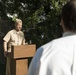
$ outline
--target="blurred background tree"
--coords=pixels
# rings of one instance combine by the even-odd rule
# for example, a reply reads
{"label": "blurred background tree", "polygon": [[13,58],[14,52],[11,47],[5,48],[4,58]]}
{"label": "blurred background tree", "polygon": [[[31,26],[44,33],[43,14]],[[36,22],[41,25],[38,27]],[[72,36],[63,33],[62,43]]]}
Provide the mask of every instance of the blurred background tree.
{"label": "blurred background tree", "polygon": [[62,7],[68,0],[0,0],[0,21],[1,19],[0,24],[1,24],[0,27],[0,31],[6,34],[9,30],[13,28],[14,24],[13,20],[9,17],[8,18],[8,14],[13,15],[14,17],[15,13],[18,17],[18,18],[22,19],[23,23],[23,27],[22,31],[23,30],[25,34],[26,42],[34,44],[38,45],[37,46],[37,48],[46,43],[52,40],[53,39],[57,38],[61,36],[62,36],[62,30],[60,24],[59,26],[60,20],[60,15]]}

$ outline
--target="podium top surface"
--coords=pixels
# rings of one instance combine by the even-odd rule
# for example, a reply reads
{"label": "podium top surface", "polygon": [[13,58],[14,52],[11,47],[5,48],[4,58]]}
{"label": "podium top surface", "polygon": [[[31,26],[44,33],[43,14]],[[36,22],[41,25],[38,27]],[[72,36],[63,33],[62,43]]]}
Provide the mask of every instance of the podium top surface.
{"label": "podium top surface", "polygon": [[20,58],[24,58],[33,57],[36,51],[36,45],[32,44],[30,45],[25,45],[13,46],[12,47],[11,53],[9,54],[11,58],[15,59]]}

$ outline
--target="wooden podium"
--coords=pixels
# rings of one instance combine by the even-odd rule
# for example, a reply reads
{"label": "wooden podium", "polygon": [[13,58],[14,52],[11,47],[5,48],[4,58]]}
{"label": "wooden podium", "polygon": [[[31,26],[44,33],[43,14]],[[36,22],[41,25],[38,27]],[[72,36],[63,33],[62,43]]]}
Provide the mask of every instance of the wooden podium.
{"label": "wooden podium", "polygon": [[10,57],[12,62],[11,63],[11,69],[12,73],[11,71],[12,75],[27,75],[28,69],[28,61],[29,57],[33,57],[36,51],[36,45],[21,45],[19,46],[12,46],[12,50],[10,54],[9,53],[9,57]]}

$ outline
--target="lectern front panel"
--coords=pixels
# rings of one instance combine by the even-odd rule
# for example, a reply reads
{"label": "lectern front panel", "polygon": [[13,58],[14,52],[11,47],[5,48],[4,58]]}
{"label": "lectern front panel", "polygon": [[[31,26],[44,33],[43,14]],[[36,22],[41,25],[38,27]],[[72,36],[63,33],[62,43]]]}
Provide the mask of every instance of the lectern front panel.
{"label": "lectern front panel", "polygon": [[12,71],[12,75],[27,75],[28,65],[28,61],[29,60],[25,59],[20,60],[22,59],[16,59],[18,60],[14,60],[12,64],[10,65],[12,65],[11,69]]}

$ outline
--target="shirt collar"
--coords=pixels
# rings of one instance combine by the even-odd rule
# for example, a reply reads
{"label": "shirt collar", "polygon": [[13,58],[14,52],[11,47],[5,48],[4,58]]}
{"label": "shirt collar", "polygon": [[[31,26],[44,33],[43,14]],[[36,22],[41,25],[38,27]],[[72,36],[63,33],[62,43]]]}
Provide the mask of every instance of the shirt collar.
{"label": "shirt collar", "polygon": [[63,35],[63,37],[73,35],[75,35],[76,33],[72,32],[64,32]]}
{"label": "shirt collar", "polygon": [[18,34],[21,32],[19,31],[17,32],[14,28],[15,33]]}

